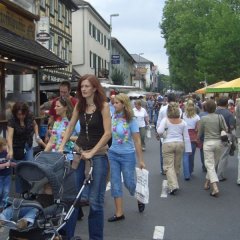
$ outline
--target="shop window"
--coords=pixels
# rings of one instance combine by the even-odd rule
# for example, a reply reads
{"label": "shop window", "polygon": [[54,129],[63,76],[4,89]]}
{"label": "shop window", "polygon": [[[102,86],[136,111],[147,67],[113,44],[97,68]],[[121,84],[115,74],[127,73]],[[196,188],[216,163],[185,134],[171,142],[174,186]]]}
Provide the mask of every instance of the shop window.
{"label": "shop window", "polygon": [[11,116],[11,108],[14,104],[14,103],[18,101],[25,102],[29,105],[30,109],[36,117],[37,113],[36,98],[37,100],[36,87],[36,74],[33,70],[20,67],[16,65],[5,64],[4,68],[5,74],[5,110],[4,119],[9,119]]}

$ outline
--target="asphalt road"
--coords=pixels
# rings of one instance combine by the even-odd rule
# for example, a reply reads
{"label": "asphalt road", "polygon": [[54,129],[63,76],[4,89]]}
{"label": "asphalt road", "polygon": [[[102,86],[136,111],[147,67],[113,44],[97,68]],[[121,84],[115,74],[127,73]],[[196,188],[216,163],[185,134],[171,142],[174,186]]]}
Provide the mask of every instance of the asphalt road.
{"label": "asphalt road", "polygon": [[[105,202],[105,228],[104,230],[105,240],[146,240],[150,239],[179,240],[240,240],[239,227],[239,207],[240,187],[236,184],[237,170],[237,157],[230,157],[227,174],[227,181],[219,183],[220,193],[219,198],[210,197],[209,192],[203,189],[205,174],[202,172],[198,150],[195,156],[195,166],[193,175],[191,181],[185,181],[182,175],[179,180],[180,189],[176,196],[165,195],[164,181],[166,178],[160,174],[159,153],[159,142],[153,139],[147,141],[147,147],[144,156],[149,174],[150,202],[143,213],[138,213],[137,201],[129,195],[127,191],[124,191],[124,212],[126,220],[109,224],[106,220],[114,214],[114,203],[109,190],[106,191]],[[85,215],[83,220],[77,222],[76,235],[80,235],[83,240],[88,240],[87,218],[88,212],[88,206],[83,208]],[[0,233],[0,239],[6,239],[6,231],[4,235]]]}

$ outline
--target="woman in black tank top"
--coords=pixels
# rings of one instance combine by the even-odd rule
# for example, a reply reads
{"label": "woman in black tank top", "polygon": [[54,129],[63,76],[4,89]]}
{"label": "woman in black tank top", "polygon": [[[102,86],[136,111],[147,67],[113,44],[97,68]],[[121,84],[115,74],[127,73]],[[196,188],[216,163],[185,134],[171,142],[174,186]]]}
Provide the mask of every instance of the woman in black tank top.
{"label": "woman in black tank top", "polygon": [[[77,144],[81,152],[81,160],[92,159],[93,165],[93,180],[89,186],[89,199],[90,211],[88,219],[89,231],[89,239],[94,240],[99,240],[103,239],[103,211],[104,197],[106,186],[108,167],[108,161],[106,153],[107,149],[107,143],[111,136],[111,121],[109,105],[108,105],[104,91],[98,79],[93,75],[84,75],[79,81],[77,90],[79,101],[75,107],[73,113],[72,118],[67,129],[62,143],[58,151],[63,151],[65,144],[69,138],[76,123],[80,119],[81,130],[77,140]],[[80,158],[73,161],[73,168],[78,168],[78,171],[81,171],[80,176],[84,176],[84,168],[78,166]],[[76,222],[71,222],[71,228],[75,228]]]}

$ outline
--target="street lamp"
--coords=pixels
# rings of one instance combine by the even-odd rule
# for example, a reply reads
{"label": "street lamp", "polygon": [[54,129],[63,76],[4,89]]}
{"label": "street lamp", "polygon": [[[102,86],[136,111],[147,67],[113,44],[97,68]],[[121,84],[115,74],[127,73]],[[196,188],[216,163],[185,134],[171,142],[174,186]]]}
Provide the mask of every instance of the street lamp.
{"label": "street lamp", "polygon": [[111,14],[110,17],[110,31],[109,36],[110,40],[109,45],[110,43],[109,48],[109,79],[111,82],[112,66],[112,62],[111,64],[112,58],[112,45],[111,40],[112,24],[112,17],[117,17],[120,15],[118,14]]}

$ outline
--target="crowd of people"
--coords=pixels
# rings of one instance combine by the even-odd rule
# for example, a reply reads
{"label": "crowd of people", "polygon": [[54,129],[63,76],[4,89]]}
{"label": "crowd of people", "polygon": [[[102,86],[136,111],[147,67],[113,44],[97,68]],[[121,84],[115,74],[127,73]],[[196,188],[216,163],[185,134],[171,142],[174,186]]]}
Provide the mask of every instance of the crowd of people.
{"label": "crowd of people", "polygon": [[[48,128],[45,135],[40,137],[38,126],[26,103],[16,102],[13,107],[11,116],[8,122],[7,140],[0,138],[0,158],[10,160],[0,163],[0,213],[4,208],[4,201],[10,193],[12,166],[21,161],[28,161],[33,159],[33,136],[43,151],[62,152],[68,152],[66,157],[71,163],[72,169],[77,172],[77,185],[80,190],[85,177],[85,169],[89,167],[86,160],[91,159],[93,164],[92,176],[94,180],[88,186],[84,193],[89,205],[88,225],[89,229],[89,240],[103,240],[104,220],[104,197],[110,171],[111,192],[115,206],[114,214],[108,218],[108,222],[117,222],[125,219],[123,204],[122,175],[125,187],[133,197],[136,189],[135,168],[138,161],[139,168],[146,168],[142,152],[148,149],[145,142],[146,130],[150,126],[154,126],[156,133],[156,137],[160,144],[160,172],[167,177],[169,195],[176,195],[180,187],[178,181],[181,170],[185,180],[190,182],[194,169],[194,160],[197,148],[199,148],[203,171],[206,172],[206,180],[203,186],[205,190],[211,189],[210,196],[218,197],[220,192],[218,182],[227,180],[226,171],[229,155],[233,155],[237,143],[240,144],[240,100],[236,99],[236,105],[233,100],[223,96],[216,101],[210,98],[202,102],[198,96],[191,96],[185,99],[177,99],[174,93],[163,96],[154,94],[146,98],[133,99],[122,93],[111,93],[108,103],[104,90],[95,75],[85,75],[80,78],[77,88],[77,98],[70,96],[71,86],[68,81],[61,82],[59,88],[59,96],[41,105],[41,110],[46,111],[49,116],[47,124]],[[76,209],[65,226],[64,233],[67,239],[71,239],[74,235],[79,212],[82,217],[81,209]],[[135,201],[140,213],[145,210],[145,204]],[[16,193],[21,193],[21,188],[16,177]],[[240,184],[240,153],[239,160],[237,184]],[[73,149],[80,154],[73,155]]]}

